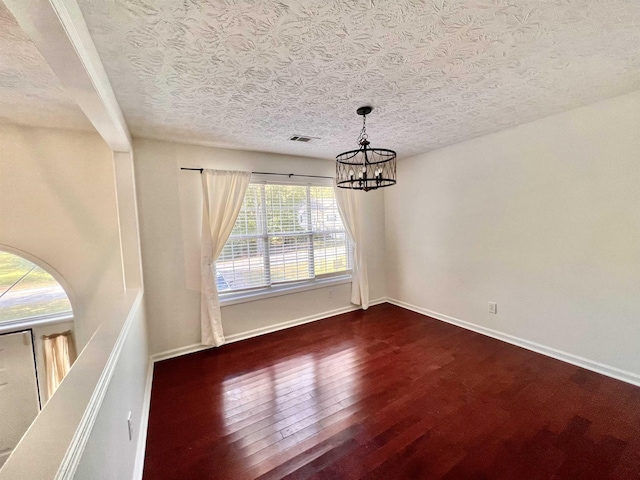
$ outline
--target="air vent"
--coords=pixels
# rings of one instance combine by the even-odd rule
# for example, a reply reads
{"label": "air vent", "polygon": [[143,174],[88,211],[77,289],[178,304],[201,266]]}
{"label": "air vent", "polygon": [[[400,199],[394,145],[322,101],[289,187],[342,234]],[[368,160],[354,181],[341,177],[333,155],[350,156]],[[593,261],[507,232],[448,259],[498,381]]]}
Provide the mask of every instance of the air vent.
{"label": "air vent", "polygon": [[289,138],[289,140],[299,142],[304,142],[304,143],[319,139],[319,137],[315,137],[300,135],[294,135]]}

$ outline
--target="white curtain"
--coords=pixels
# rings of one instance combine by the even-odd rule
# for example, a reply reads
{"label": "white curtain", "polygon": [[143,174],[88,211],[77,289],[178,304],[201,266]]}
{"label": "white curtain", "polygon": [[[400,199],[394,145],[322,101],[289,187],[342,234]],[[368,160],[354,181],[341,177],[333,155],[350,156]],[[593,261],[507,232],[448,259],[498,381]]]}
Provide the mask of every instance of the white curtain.
{"label": "white curtain", "polygon": [[52,398],[51,397],[69,371],[76,358],[76,352],[71,330],[63,333],[46,336],[43,336],[43,345],[45,365],[46,378],[48,398]]}
{"label": "white curtain", "polygon": [[354,305],[361,305],[365,311],[369,305],[369,287],[366,260],[364,249],[364,237],[362,231],[362,225],[360,207],[360,202],[361,194],[354,190],[349,189],[339,188],[334,183],[334,189],[338,207],[345,228],[354,246],[351,301]]}
{"label": "white curtain", "polygon": [[241,208],[245,194],[251,178],[251,172],[207,170],[202,171],[203,209],[201,259],[201,341],[203,345],[219,346],[224,343],[220,308],[216,282],[215,263],[231,233]]}

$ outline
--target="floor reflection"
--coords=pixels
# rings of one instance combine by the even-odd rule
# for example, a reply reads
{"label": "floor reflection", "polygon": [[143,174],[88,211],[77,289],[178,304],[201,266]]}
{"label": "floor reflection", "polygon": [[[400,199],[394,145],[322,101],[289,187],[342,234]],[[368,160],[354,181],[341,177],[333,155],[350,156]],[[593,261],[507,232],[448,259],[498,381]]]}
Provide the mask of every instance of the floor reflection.
{"label": "floor reflection", "polygon": [[242,448],[242,453],[247,457],[284,440],[287,447],[320,432],[331,421],[331,417],[343,411],[356,400],[360,384],[357,346],[348,344],[328,355],[306,354],[287,358],[275,364],[227,379],[223,383],[223,422],[227,435]]}

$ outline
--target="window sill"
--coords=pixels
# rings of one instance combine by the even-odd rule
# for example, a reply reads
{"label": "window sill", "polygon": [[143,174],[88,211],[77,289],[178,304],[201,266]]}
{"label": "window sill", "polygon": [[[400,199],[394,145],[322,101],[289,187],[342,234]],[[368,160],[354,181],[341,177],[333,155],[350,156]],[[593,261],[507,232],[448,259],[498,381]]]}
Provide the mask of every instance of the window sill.
{"label": "window sill", "polygon": [[32,328],[34,327],[67,322],[73,320],[73,314],[67,313],[68,314],[53,315],[27,318],[18,320],[11,320],[0,322],[0,334]]}
{"label": "window sill", "polygon": [[334,277],[297,285],[280,286],[248,292],[240,292],[224,294],[220,293],[220,306],[228,306],[270,298],[295,293],[338,285],[342,284],[351,283],[352,279],[351,275]]}

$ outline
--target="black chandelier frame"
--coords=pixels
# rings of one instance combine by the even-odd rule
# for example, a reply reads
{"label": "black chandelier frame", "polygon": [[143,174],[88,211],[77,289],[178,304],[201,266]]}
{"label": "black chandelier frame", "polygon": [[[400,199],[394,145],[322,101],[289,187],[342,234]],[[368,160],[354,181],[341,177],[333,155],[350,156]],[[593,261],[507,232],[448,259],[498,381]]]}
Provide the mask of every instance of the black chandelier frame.
{"label": "black chandelier frame", "polygon": [[363,126],[358,139],[359,149],[344,152],[336,156],[336,185],[340,188],[368,191],[396,184],[396,152],[390,149],[378,148],[371,148],[366,131],[366,116],[374,109],[368,106],[358,108],[357,114],[363,116]]}

